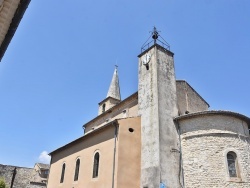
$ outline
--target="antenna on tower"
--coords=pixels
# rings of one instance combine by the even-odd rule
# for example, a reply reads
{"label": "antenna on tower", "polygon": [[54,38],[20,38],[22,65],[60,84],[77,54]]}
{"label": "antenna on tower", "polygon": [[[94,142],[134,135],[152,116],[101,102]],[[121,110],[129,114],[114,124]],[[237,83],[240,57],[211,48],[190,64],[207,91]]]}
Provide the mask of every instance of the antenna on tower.
{"label": "antenna on tower", "polygon": [[[153,31],[150,31],[151,34],[147,40],[142,46],[141,48],[141,52],[145,51],[146,50],[150,47],[155,44],[159,44],[160,45],[167,50],[170,50],[170,45],[163,39],[159,33],[161,32],[157,30],[155,26],[153,28]],[[154,40],[150,40],[151,37]]]}

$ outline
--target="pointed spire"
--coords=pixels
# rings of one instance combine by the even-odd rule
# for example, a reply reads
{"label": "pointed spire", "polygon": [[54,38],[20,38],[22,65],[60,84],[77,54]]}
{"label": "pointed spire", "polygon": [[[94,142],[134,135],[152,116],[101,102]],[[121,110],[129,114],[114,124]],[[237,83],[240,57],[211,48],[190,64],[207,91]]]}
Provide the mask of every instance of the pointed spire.
{"label": "pointed spire", "polygon": [[119,66],[115,65],[115,68],[112,80],[107,94],[107,97],[111,97],[116,99],[121,100],[120,90],[119,81],[117,67]]}

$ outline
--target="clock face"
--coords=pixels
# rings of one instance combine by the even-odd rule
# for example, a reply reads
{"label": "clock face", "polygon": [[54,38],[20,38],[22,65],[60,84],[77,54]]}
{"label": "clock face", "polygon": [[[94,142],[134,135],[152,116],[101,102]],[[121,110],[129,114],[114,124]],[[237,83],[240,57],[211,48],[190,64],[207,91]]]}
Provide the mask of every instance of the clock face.
{"label": "clock face", "polygon": [[151,55],[150,54],[146,54],[143,60],[143,64],[145,65],[149,63],[151,59]]}

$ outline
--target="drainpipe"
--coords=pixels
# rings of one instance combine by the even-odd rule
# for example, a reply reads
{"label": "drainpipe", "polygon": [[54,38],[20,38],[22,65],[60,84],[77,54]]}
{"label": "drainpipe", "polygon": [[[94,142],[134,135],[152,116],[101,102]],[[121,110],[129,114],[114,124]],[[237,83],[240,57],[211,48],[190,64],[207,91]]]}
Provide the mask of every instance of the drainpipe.
{"label": "drainpipe", "polygon": [[117,122],[116,122],[111,123],[115,126],[114,141],[114,150],[113,161],[113,165],[112,180],[112,188],[114,188],[114,184],[115,172],[115,165],[116,159],[115,161],[116,153],[116,146],[117,134],[118,126]]}
{"label": "drainpipe", "polygon": [[180,181],[180,185],[182,186],[180,187],[185,188],[184,175],[183,170],[183,166],[182,151],[181,139],[180,132],[180,126],[178,120],[175,120],[175,121],[177,125],[179,139],[180,147],[180,162],[179,167],[180,165],[179,170],[179,181],[181,178],[180,176],[182,176],[182,180],[183,184],[183,186]]}

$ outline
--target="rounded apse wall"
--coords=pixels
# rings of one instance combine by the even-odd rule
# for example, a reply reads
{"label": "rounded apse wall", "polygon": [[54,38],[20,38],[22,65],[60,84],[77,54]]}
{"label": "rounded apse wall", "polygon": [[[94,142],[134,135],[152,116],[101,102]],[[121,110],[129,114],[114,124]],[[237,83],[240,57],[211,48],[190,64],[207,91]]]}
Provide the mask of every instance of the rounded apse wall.
{"label": "rounded apse wall", "polygon": [[178,117],[176,121],[179,124],[182,150],[182,159],[184,179],[186,188],[205,187],[231,187],[235,188],[242,187],[250,187],[250,145],[249,138],[248,121],[247,116],[245,119],[240,116],[238,118],[236,114],[219,112],[217,113],[204,113],[197,113]]}

